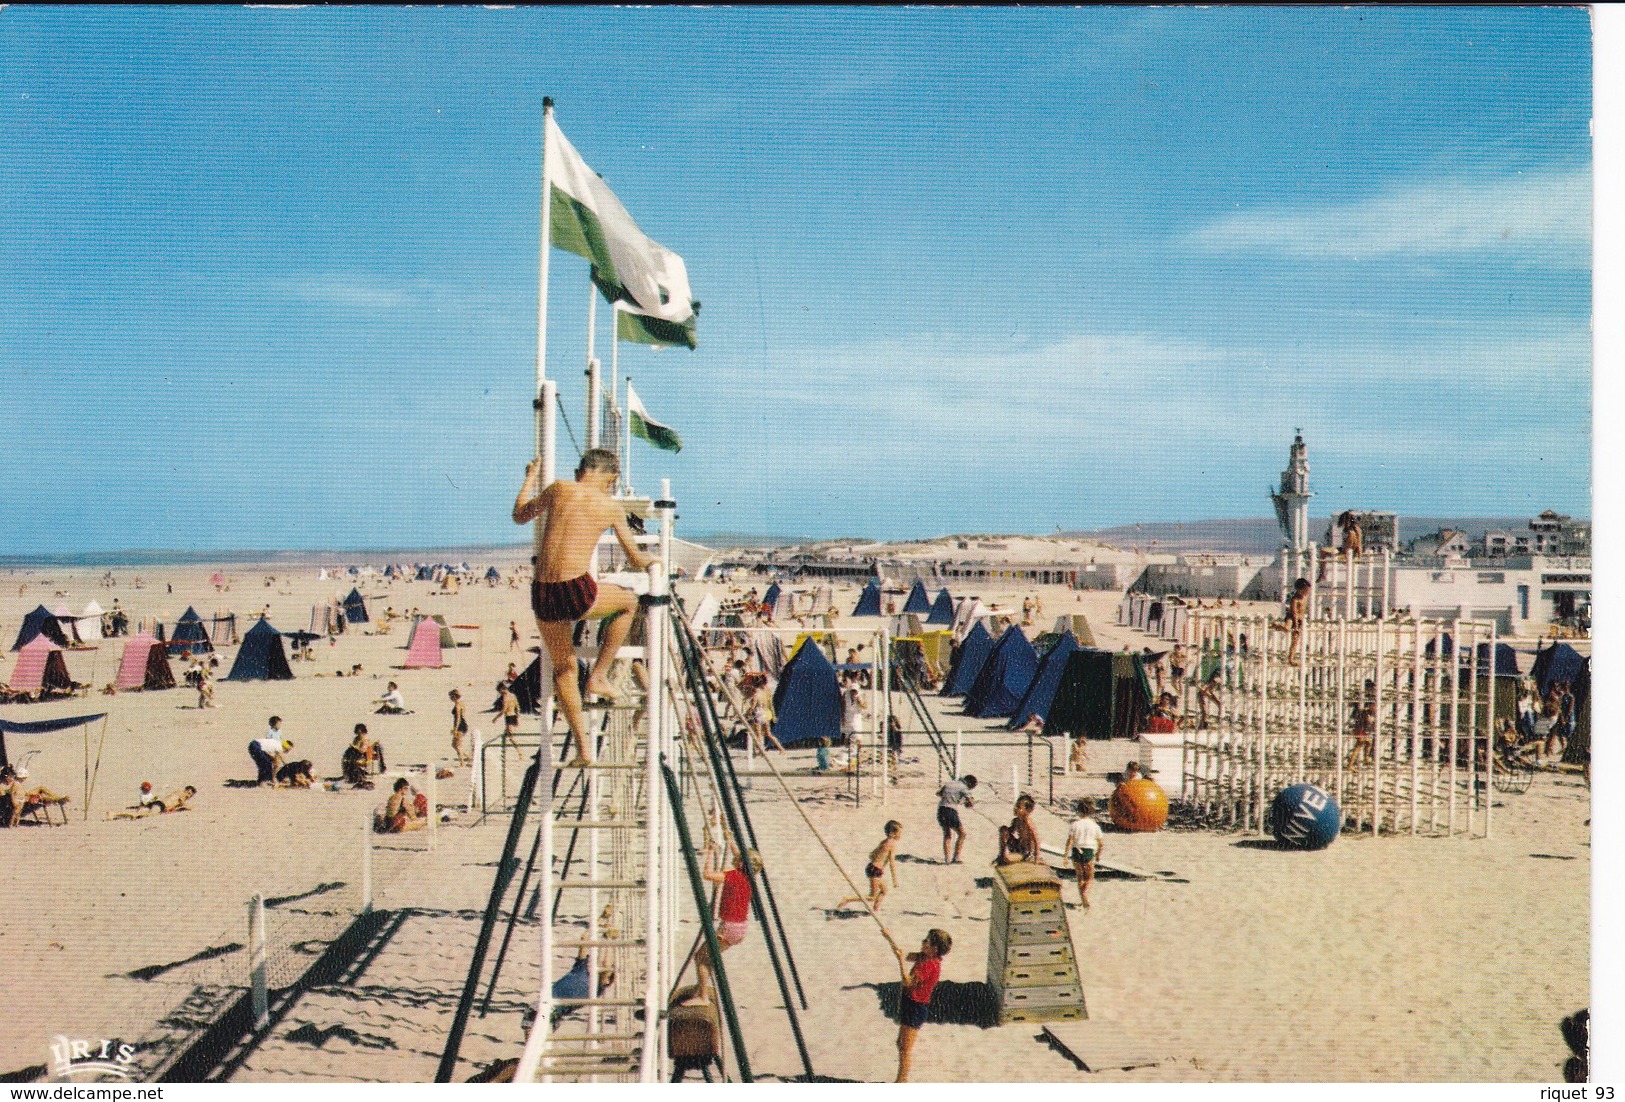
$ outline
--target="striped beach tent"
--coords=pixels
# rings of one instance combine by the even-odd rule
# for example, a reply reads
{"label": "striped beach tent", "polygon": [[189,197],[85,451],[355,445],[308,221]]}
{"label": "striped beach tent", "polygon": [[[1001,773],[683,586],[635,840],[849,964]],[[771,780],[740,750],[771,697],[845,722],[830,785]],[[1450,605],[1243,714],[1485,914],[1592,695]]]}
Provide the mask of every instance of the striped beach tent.
{"label": "striped beach tent", "polygon": [[117,676],[113,684],[116,690],[151,690],[173,688],[176,683],[167,655],[165,645],[149,634],[142,633],[130,638],[125,643]]}
{"label": "striped beach tent", "polygon": [[21,647],[9,684],[12,691],[26,693],[71,692],[74,684],[67,670],[62,647],[41,633]]}
{"label": "striped beach tent", "polygon": [[439,668],[444,666],[441,638],[441,626],[432,619],[425,617],[415,622],[408,644],[408,654],[403,664],[405,669]]}

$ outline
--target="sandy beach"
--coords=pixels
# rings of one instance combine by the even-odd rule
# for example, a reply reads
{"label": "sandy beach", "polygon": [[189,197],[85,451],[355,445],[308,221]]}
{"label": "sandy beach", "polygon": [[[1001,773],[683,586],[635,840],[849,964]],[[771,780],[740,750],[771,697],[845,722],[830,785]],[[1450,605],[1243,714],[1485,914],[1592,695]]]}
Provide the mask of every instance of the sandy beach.
{"label": "sandy beach", "polygon": [[[1040,1041],[1035,1026],[955,1024],[951,997],[923,1032],[914,1061],[918,1081],[1556,1081],[1566,1053],[1557,1022],[1589,1003],[1589,792],[1578,775],[1542,771],[1525,795],[1497,795],[1494,836],[1483,840],[1344,837],[1323,853],[1280,853],[1250,834],[1179,830],[1107,836],[1110,856],[1163,877],[1097,880],[1091,910],[1068,909],[1091,1019],[1119,1027],[1156,1065],[1087,1073]],[[69,796],[68,825],[0,831],[10,905],[1,933],[8,1012],[0,1020],[0,1071],[43,1065],[54,1036],[142,1038],[200,986],[245,983],[246,904],[256,892],[276,901],[271,932],[309,935],[274,955],[273,967],[303,968],[345,925],[359,893],[365,823],[384,792],[230,788],[253,773],[246,746],[273,712],[321,778],[335,777],[353,723],[365,721],[396,767],[450,764],[448,689],[461,688],[474,726],[489,733],[494,684],[534,641],[521,590],[470,584],[457,593],[374,577],[360,582],[376,618],[386,607],[443,613],[461,643],[441,670],[399,670],[406,636],[353,630],[294,665],[295,681],[219,684],[215,710],[198,711],[189,688],[6,707],[7,718],[32,720],[107,710],[107,726],[7,740],[13,759],[33,750],[30,779]],[[363,965],[280,1008],[272,1029],[230,1069],[236,1081],[422,1081],[433,1077],[507,820],[467,813],[468,770],[457,769],[437,786],[444,814],[432,848],[416,836],[374,849],[375,905],[389,923]],[[749,800],[808,998],[800,1018],[816,1073],[843,1080],[885,1081],[895,1072],[895,963],[869,917],[831,909],[846,887],[766,771],[751,777]],[[887,818],[903,822],[899,884],[881,914],[904,944],[937,925],[955,937],[943,979],[968,984],[984,979],[994,826],[972,814],[964,865],[944,867],[933,812],[941,772],[928,746],[909,745],[898,785],[855,806],[849,781],[812,776],[810,750],[774,759],[855,878]],[[91,599],[171,623],[187,607],[269,613],[283,631],[307,626],[311,607],[347,593],[351,579],[320,579],[316,564],[229,568],[230,592],[216,592],[209,567],[114,568],[115,587],[100,586],[101,569],[0,572],[0,621],[9,644],[23,615],[37,604],[81,609]],[[758,1077],[794,1078],[802,1071],[758,930],[728,960]],[[535,997],[536,925],[521,922],[489,1014],[472,1026],[458,1079],[520,1047],[520,1009]],[[965,767],[987,778],[979,808],[995,818],[1008,814],[1011,765],[1026,788],[1027,743],[994,723],[955,716],[956,701],[932,700],[944,729],[1005,746],[967,748]],[[1112,623],[1118,596],[1039,587],[1046,615],[1084,611],[1104,648],[1148,641]],[[140,781],[199,788],[191,811],[124,823],[103,816],[133,802]],[[1136,754],[1132,741],[1096,745],[1086,776],[1054,777],[1056,801],[1110,792],[1105,775]],[[75,680],[109,682],[123,640],[66,654]],[[1057,846],[1066,826],[1050,807],[1038,753],[1039,834]],[[396,679],[414,715],[373,716],[371,703]],[[1018,607],[1023,592],[993,590],[981,598]],[[85,818],[86,737],[95,781]],[[850,610],[857,588],[842,586],[835,605]],[[511,620],[521,622],[521,649],[509,646]]]}

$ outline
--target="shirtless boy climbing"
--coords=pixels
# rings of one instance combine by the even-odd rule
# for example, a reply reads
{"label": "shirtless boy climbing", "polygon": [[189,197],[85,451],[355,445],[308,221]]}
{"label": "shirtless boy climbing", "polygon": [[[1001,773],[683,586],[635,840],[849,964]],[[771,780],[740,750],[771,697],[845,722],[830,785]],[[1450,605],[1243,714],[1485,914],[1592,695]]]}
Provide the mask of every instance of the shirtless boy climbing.
{"label": "shirtless boy climbing", "polygon": [[555,481],[538,492],[539,461],[531,460],[513,509],[513,522],[523,525],[546,513],[540,553],[531,590],[531,605],[553,669],[554,692],[564,712],[577,748],[571,766],[590,764],[591,750],[583,717],[573,636],[575,622],[591,619],[608,619],[598,656],[585,685],[586,692],[613,700],[614,692],[606,677],[608,669],[628,635],[637,606],[636,594],[612,583],[599,586],[591,572],[592,554],[603,531],[612,528],[633,569],[643,570],[656,560],[639,551],[622,510],[609,495],[620,473],[614,452],[593,447],[584,453],[573,482]]}

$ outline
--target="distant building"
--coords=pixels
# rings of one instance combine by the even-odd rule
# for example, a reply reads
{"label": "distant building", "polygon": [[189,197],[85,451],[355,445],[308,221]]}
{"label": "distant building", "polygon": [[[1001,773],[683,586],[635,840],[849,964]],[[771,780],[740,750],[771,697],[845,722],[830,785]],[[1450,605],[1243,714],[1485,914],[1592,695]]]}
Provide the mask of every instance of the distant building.
{"label": "distant building", "polygon": [[1591,597],[1591,561],[1589,556],[1511,556],[1496,564],[1460,561],[1443,566],[1394,565],[1392,606],[1427,619],[1469,619],[1494,622],[1501,634],[1523,636],[1541,634],[1551,624],[1578,625],[1588,620]]}
{"label": "distant building", "polygon": [[1406,553],[1414,558],[1435,558],[1443,560],[1464,559],[1472,548],[1472,542],[1467,533],[1461,530],[1445,528],[1412,540],[1407,544]]}
{"label": "distant building", "polygon": [[1489,531],[1485,534],[1483,553],[1485,557],[1494,558],[1529,555],[1589,556],[1591,552],[1591,524],[1548,510],[1528,522],[1528,532]]}

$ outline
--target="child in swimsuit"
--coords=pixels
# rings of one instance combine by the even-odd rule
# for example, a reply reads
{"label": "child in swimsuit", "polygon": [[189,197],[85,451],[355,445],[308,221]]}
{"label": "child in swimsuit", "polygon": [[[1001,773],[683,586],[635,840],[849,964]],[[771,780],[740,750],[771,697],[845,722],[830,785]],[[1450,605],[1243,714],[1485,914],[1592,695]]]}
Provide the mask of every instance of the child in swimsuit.
{"label": "child in swimsuit", "polygon": [[586,681],[585,692],[611,700],[616,695],[607,678],[609,668],[629,633],[638,598],[629,590],[613,585],[599,586],[591,572],[592,558],[602,532],[612,529],[633,569],[645,570],[656,561],[639,550],[622,508],[609,496],[619,476],[619,463],[613,452],[595,447],[584,452],[573,482],[557,481],[539,489],[540,461],[531,460],[511,515],[518,525],[546,516],[531,591],[531,603],[553,670],[554,694],[566,717],[576,749],[570,766],[590,765],[590,752],[578,683],[574,625],[582,619],[608,619],[597,657]]}
{"label": "child in swimsuit", "polygon": [[[898,821],[890,820],[884,826],[885,837],[870,854],[864,872],[869,881],[870,889],[867,901],[871,910],[877,911],[887,891],[884,878],[886,870],[890,869],[893,887],[897,886],[895,855],[895,845],[900,838],[902,827]],[[842,899],[835,907],[839,909],[849,903],[863,902],[866,897],[855,896]]]}

